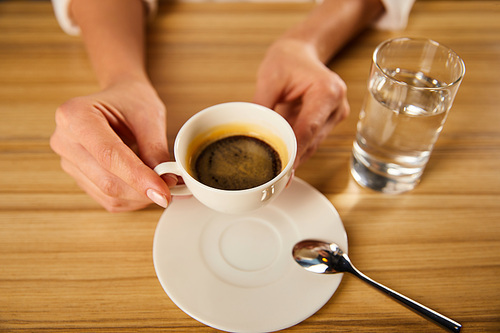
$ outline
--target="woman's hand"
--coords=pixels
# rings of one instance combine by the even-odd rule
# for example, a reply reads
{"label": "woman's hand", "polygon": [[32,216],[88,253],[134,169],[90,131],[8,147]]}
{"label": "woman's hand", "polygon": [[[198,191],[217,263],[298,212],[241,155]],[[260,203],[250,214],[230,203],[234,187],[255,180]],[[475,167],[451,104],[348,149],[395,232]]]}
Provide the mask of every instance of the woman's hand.
{"label": "woman's hand", "polygon": [[288,120],[295,132],[298,143],[298,150],[296,166],[311,156],[324,138],[328,135],[332,128],[347,116],[350,110],[346,95],[346,85],[340,77],[323,64],[316,53],[315,48],[305,42],[291,38],[283,38],[278,40],[269,48],[257,74],[257,85],[254,102],[275,110]]}
{"label": "woman's hand", "polygon": [[56,128],[50,142],[52,149],[61,156],[61,164],[63,169],[76,180],[79,186],[83,189],[106,209],[113,212],[134,210],[143,208],[153,202],[165,208],[171,198],[168,186],[176,185],[177,177],[168,175],[161,178],[152,170],[156,165],[169,160],[169,155],[166,134],[166,109],[149,82],[131,80],[112,85],[102,91],[92,95],[73,98],[58,108],[56,112]]}

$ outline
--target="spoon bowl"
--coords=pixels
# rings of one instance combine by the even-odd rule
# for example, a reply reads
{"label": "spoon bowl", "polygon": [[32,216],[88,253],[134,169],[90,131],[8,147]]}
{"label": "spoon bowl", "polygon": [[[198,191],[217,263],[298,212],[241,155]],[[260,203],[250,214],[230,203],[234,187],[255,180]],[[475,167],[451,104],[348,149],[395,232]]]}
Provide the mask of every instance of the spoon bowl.
{"label": "spoon bowl", "polygon": [[340,248],[337,244],[324,242],[315,240],[305,240],[296,244],[293,249],[293,257],[298,264],[305,269],[311,272],[322,274],[350,273],[392,298],[416,313],[447,330],[454,332],[460,332],[462,325],[455,321],[383,285],[366,276],[353,266],[348,256]]}

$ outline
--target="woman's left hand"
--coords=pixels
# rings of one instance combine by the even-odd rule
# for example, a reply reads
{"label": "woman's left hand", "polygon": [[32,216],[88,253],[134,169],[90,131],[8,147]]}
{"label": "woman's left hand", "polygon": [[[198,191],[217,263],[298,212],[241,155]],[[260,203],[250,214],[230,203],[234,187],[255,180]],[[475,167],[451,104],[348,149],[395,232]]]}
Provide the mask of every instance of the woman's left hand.
{"label": "woman's left hand", "polygon": [[254,98],[254,102],[273,109],[289,121],[295,132],[298,144],[296,167],[308,158],[315,152],[322,140],[326,138],[334,126],[348,116],[350,109],[346,94],[346,86],[343,80],[335,73],[322,63],[312,46],[302,41],[290,38],[283,38],[276,41],[268,50],[265,57],[258,70],[256,92]]}

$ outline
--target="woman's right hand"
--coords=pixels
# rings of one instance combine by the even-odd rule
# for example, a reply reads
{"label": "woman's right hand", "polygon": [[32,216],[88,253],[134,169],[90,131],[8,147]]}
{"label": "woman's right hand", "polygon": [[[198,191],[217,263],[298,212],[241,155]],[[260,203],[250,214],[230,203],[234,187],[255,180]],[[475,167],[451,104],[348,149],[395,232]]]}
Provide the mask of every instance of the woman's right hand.
{"label": "woman's right hand", "polygon": [[177,183],[176,175],[158,176],[152,169],[158,164],[169,160],[169,155],[166,132],[166,108],[149,82],[129,80],[116,83],[97,93],[87,96],[73,98],[59,107],[56,112],[56,128],[49,143],[55,152],[60,155],[62,168],[75,179],[78,185],[106,209],[113,212],[137,210],[148,206],[152,201],[165,208],[171,200],[169,188]]}

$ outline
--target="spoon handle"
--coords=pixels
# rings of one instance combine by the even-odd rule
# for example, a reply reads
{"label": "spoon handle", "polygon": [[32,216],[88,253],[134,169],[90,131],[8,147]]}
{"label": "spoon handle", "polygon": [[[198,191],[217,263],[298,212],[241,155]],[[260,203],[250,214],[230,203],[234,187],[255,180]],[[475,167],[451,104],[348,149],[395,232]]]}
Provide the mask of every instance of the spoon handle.
{"label": "spoon handle", "polygon": [[358,270],[349,262],[351,270],[346,270],[370,285],[389,296],[416,313],[442,327],[452,332],[460,332],[462,325],[455,321],[413,300],[381,284],[373,280]]}

